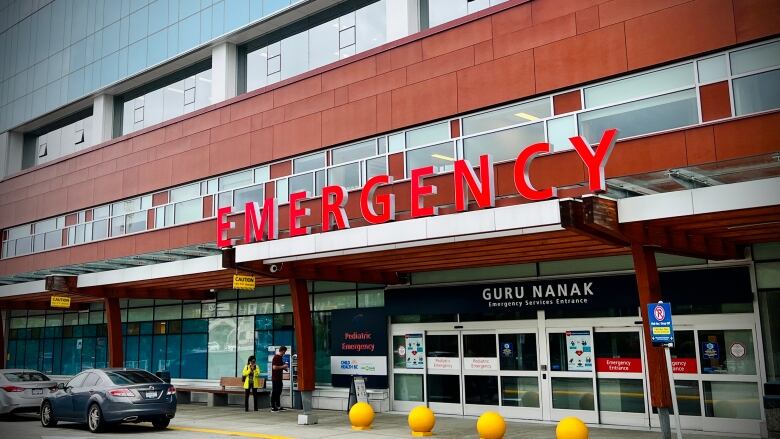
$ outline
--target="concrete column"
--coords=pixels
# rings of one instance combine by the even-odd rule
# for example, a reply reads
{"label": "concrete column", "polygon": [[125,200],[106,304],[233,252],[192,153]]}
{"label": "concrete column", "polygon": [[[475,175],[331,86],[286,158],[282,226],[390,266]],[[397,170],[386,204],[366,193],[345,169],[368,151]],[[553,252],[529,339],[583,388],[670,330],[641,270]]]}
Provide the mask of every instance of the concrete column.
{"label": "concrete column", "polygon": [[116,298],[105,298],[104,300],[107,329],[108,347],[108,367],[124,367],[123,348],[123,341],[121,329],[121,316],[119,300]]}
{"label": "concrete column", "polygon": [[96,97],[93,102],[93,112],[92,131],[91,144],[96,145],[111,140],[113,136],[114,110],[114,100],[112,95],[101,94]]}
{"label": "concrete column", "polygon": [[223,43],[216,46],[212,49],[212,64],[211,103],[217,103],[229,99],[237,95],[237,79],[238,64],[237,49],[235,45],[230,43]]}
{"label": "concrete column", "polygon": [[386,8],[386,29],[388,42],[402,38],[420,31],[419,12],[419,2],[416,0],[390,0],[385,2]]}
{"label": "concrete column", "polygon": [[22,133],[12,131],[8,131],[0,134],[0,179],[4,178],[9,175],[16,173],[22,169],[23,157],[24,153],[23,151],[24,137]]}

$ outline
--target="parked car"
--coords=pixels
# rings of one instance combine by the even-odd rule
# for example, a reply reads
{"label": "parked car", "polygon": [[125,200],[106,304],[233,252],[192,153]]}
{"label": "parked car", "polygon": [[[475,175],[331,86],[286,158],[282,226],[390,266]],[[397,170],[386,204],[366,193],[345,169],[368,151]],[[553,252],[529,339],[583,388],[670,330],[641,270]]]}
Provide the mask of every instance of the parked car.
{"label": "parked car", "polygon": [[39,371],[19,369],[0,369],[0,414],[16,413],[23,412],[37,412],[45,395],[56,389],[57,383]]}
{"label": "parked car", "polygon": [[41,404],[40,411],[41,422],[44,427],[51,427],[62,421],[85,423],[91,432],[99,432],[110,424],[126,422],[151,422],[156,429],[165,429],[176,412],[177,404],[175,387],[145,370],[120,368],[107,368],[86,370],[77,375],[64,385],[59,385],[56,391],[45,396]]}

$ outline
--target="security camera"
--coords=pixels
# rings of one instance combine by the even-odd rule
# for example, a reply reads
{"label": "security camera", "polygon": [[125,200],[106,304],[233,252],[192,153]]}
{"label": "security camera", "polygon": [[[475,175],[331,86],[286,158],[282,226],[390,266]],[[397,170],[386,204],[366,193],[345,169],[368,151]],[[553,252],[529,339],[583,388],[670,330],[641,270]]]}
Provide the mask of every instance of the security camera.
{"label": "security camera", "polygon": [[269,268],[269,271],[272,273],[276,273],[282,270],[283,264],[271,264]]}

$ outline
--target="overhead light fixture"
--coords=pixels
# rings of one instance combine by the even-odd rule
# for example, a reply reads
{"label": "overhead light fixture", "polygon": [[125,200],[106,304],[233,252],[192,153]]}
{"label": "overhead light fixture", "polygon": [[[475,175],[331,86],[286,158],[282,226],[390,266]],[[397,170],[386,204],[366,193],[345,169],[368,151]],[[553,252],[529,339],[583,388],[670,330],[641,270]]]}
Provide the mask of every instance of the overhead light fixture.
{"label": "overhead light fixture", "polygon": [[518,112],[520,113],[515,113],[514,116],[531,121],[536,121],[540,120],[540,118],[524,112]]}
{"label": "overhead light fixture", "polygon": [[431,157],[443,160],[452,161],[454,162],[456,160],[452,157],[451,157],[436,153],[437,154],[432,154]]}

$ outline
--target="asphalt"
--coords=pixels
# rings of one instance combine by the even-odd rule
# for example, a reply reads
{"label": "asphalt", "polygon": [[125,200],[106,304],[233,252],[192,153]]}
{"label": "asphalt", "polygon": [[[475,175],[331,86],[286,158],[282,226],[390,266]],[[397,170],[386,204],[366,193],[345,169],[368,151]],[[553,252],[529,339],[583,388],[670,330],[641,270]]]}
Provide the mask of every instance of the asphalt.
{"label": "asphalt", "polygon": [[[154,431],[149,424],[135,424],[114,426],[98,437],[120,437],[167,438],[171,439],[245,437],[272,439],[348,438],[352,439],[375,438],[411,438],[405,414],[383,413],[377,414],[371,429],[367,431],[352,430],[346,413],[326,410],[315,411],[320,423],[314,425],[297,425],[297,416],[299,412],[291,410],[274,414],[266,410],[255,412],[244,412],[241,407],[208,407],[201,405],[189,404],[179,406],[176,418],[172,422],[169,429],[164,431]],[[83,426],[62,423],[56,428],[44,429],[33,415],[21,415],[0,419],[0,438],[17,438],[54,439],[58,438],[95,437]],[[434,438],[477,438],[476,418],[438,416],[434,430]],[[507,422],[506,438],[555,439],[555,423]],[[628,429],[590,426],[590,439],[607,438],[656,439],[661,437],[660,432],[646,429]],[[684,437],[696,439],[722,439],[734,435],[709,435],[687,431]]]}

